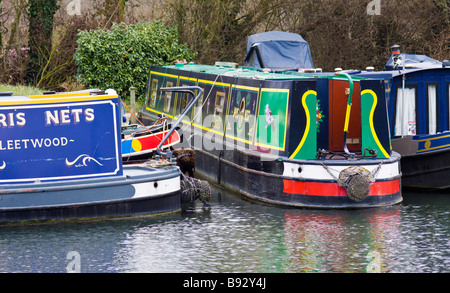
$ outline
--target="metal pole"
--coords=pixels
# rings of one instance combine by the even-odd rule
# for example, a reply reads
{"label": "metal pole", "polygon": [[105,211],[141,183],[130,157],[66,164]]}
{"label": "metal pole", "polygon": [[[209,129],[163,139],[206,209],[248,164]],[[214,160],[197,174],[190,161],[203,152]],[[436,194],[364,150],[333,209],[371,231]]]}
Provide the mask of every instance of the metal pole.
{"label": "metal pole", "polygon": [[197,102],[200,97],[201,97],[203,92],[202,88],[201,88],[197,86],[182,86],[180,87],[163,87],[159,90],[164,91],[166,91],[185,92],[192,95],[193,97],[195,96],[194,91],[194,90],[198,90],[198,94],[197,95],[188,105],[180,115],[174,125],[172,125],[170,130],[164,137],[160,143],[157,148],[157,153],[160,155],[166,155],[166,152],[162,152],[161,148],[167,140],[175,130],[181,122],[185,116]]}
{"label": "metal pole", "polygon": [[130,106],[131,112],[132,114],[130,118],[130,124],[132,124],[136,123],[135,114],[136,113],[135,106],[135,94],[136,88],[134,87],[130,87]]}

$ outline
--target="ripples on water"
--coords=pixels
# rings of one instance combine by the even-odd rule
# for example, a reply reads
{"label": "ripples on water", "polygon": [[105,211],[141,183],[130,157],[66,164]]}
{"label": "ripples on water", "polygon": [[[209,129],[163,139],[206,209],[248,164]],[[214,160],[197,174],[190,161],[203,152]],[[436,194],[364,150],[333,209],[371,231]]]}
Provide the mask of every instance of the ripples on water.
{"label": "ripples on water", "polygon": [[79,252],[81,272],[174,272],[178,273],[209,272],[260,272],[450,272],[450,194],[420,194],[406,193],[404,203],[397,206],[364,210],[312,210],[284,209],[246,202],[235,195],[214,187],[210,211],[204,211],[200,203],[181,213],[168,216],[96,222],[0,228],[0,272],[65,272],[72,259],[66,256],[72,251]]}

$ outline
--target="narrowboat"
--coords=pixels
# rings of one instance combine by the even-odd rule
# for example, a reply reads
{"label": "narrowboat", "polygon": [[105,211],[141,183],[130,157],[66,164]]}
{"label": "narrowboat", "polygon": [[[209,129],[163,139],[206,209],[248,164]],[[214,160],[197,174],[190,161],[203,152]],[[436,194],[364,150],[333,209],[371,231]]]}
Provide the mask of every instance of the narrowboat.
{"label": "narrowboat", "polygon": [[[183,119],[179,128],[182,139],[181,147],[195,149],[195,171],[210,180],[237,192],[249,200],[284,207],[340,209],[365,208],[393,205],[402,202],[400,162],[400,155],[392,151],[384,85],[384,81],[351,76],[347,74],[304,76],[248,67],[241,67],[234,63],[219,62],[213,65],[179,64],[167,66],[151,65],[150,70],[145,105],[139,112],[139,119],[148,126],[164,114],[170,119],[177,119],[182,111],[196,99],[193,111]],[[192,88],[191,93],[179,90],[184,87]]]}
{"label": "narrowboat", "polygon": [[399,46],[392,46],[392,54],[383,71],[365,71],[347,72],[353,76],[369,78],[383,79],[385,83],[386,100],[388,107],[389,123],[391,128],[393,149],[401,154],[402,183],[404,187],[418,189],[450,189],[450,136],[450,61],[438,61],[423,55],[400,53]]}
{"label": "narrowboat", "polygon": [[109,217],[133,216],[177,212],[181,210],[181,196],[180,171],[178,167],[168,164],[164,166],[149,167],[145,165],[135,165],[123,166],[121,153],[120,102],[119,96],[112,90],[105,92],[90,91],[71,93],[55,93],[32,96],[14,95],[10,92],[0,94],[0,223],[4,224],[28,222],[54,221],[72,219],[95,219]]}
{"label": "narrowboat", "polygon": [[[402,185],[407,188],[446,189],[450,188],[450,181],[442,178],[450,178],[450,64],[448,60],[441,62],[424,55],[401,53],[399,45],[393,45],[391,49],[391,56],[385,65],[382,71],[374,71],[374,67],[367,67],[365,71],[357,70],[350,70],[342,71],[341,67],[335,70],[355,76],[384,80],[389,119],[390,131],[392,135],[392,148],[401,155]],[[336,74],[332,72],[325,73],[319,68],[314,68],[308,43],[301,36],[291,33],[274,31],[256,34],[249,37],[247,45],[247,55],[245,59],[246,66],[269,69],[273,71],[287,70],[296,75]]]}
{"label": "narrowboat", "polygon": [[[135,160],[151,158],[156,153],[158,146],[163,139],[169,132],[170,125],[168,125],[166,117],[162,117],[148,127],[138,124],[122,125],[121,130],[122,158],[126,161],[135,161]],[[161,149],[169,148],[180,143],[180,136],[178,132],[174,131],[163,144]]]}

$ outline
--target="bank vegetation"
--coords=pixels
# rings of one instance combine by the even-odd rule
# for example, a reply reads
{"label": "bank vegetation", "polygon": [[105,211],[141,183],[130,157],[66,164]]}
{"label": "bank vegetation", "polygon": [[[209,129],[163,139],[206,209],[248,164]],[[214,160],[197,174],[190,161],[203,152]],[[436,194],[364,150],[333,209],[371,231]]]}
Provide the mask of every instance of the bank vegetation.
{"label": "bank vegetation", "polygon": [[[82,42],[77,42],[83,33],[97,30],[108,31],[115,27],[113,23],[122,23],[121,28],[140,23],[150,23],[156,21],[167,27],[167,31],[176,30],[176,43],[189,49],[184,51],[197,63],[211,64],[217,61],[232,61],[242,64],[245,56],[247,38],[252,34],[265,31],[276,30],[298,33],[310,44],[315,66],[329,71],[337,67],[348,69],[363,69],[370,65],[380,70],[390,56],[389,47],[395,44],[401,45],[402,50],[409,53],[424,54],[439,60],[450,59],[450,0],[232,0],[94,0],[90,1],[76,0],[0,0],[0,41],[1,45],[0,60],[0,83],[32,85],[40,88],[64,91],[80,89],[89,86],[84,71],[77,64],[74,57]],[[120,80],[125,70],[113,61],[109,66],[117,67],[117,71],[101,77],[105,80],[104,86],[110,84],[108,79]],[[146,58],[151,52],[144,53],[138,50],[130,50],[128,52],[139,52],[140,56],[127,56],[128,60]],[[368,13],[368,5],[375,2],[379,4],[379,13]],[[139,80],[145,79],[147,74],[144,70],[136,70]],[[146,88],[138,88],[138,95],[142,95]],[[169,52],[174,58],[183,57]],[[108,47],[108,39],[101,43]]]}

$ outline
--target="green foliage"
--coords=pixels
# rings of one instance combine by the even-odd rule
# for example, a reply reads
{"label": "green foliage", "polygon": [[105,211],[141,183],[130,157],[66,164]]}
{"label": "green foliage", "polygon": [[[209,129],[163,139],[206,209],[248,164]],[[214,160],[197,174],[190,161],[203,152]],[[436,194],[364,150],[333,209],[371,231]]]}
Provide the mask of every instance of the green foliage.
{"label": "green foliage", "polygon": [[104,89],[113,88],[123,97],[129,97],[129,87],[136,86],[138,99],[142,99],[145,91],[149,68],[150,64],[167,65],[178,59],[185,59],[189,62],[193,60],[196,54],[188,49],[186,45],[180,43],[176,27],[167,27],[158,21],[153,22],[139,23],[130,25],[120,24],[114,24],[109,31],[100,29],[89,31],[79,31],[77,43],[78,47],[75,54],[75,60],[78,67],[77,80],[88,87]]}

